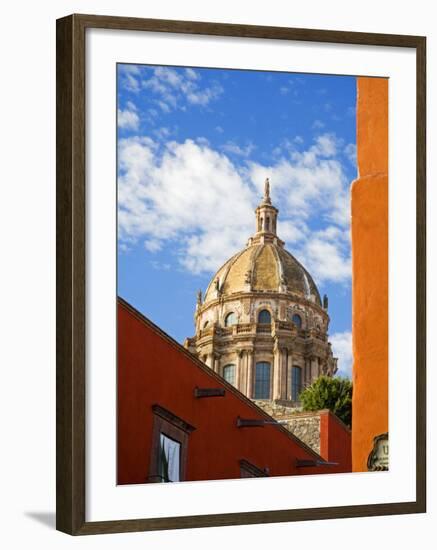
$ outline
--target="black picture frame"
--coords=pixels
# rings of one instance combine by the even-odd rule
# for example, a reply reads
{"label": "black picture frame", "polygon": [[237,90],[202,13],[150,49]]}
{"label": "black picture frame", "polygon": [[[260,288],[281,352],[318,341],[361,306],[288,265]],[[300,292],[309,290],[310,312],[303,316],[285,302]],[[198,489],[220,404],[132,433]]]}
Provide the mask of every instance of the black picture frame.
{"label": "black picture frame", "polygon": [[[426,512],[426,252],[426,37],[351,32],[197,22],[162,20],[74,14],[57,21],[57,225],[57,501],[57,530],[76,535],[280,522]],[[85,32],[91,28],[236,37],[382,46],[414,49],[416,53],[417,117],[417,177],[416,184],[417,206],[417,350],[416,470],[416,499],[410,502],[318,508],[234,513],[178,517],[150,518],[114,521],[87,522],[85,512],[85,434],[86,420],[85,397],[85,321],[86,253],[85,220],[86,197],[85,186]]]}

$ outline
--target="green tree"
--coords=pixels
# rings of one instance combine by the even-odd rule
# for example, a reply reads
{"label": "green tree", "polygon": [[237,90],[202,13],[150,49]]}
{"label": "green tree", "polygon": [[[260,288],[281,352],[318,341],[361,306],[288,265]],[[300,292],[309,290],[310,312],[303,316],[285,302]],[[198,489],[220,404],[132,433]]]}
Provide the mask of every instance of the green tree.
{"label": "green tree", "polygon": [[352,384],[350,380],[346,378],[336,377],[321,376],[309,386],[302,391],[300,395],[300,400],[304,411],[315,411],[323,409],[328,409],[340,419],[349,427],[351,427],[352,417]]}

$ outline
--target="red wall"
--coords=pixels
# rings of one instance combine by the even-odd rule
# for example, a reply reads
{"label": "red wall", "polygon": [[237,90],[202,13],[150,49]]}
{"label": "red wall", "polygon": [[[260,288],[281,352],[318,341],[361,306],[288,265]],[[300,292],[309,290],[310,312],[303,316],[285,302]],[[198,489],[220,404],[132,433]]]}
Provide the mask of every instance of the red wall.
{"label": "red wall", "polygon": [[341,472],[350,472],[352,468],[351,443],[351,431],[333,414],[329,410],[320,412],[320,454],[326,461],[333,462],[337,462],[338,466],[333,467],[330,471]]}
{"label": "red wall", "polygon": [[[295,459],[314,460],[317,456],[283,429],[271,425],[260,428],[236,428],[237,416],[244,418],[268,418],[262,411],[207,368],[202,366],[178,344],[167,337],[123,301],[119,301],[118,310],[118,484],[144,483],[149,475],[153,420],[152,405],[158,404],[197,428],[189,436],[186,480],[228,479],[240,477],[239,459],[245,459],[260,468],[269,468],[270,475],[281,475],[327,473],[330,468],[295,468]],[[206,388],[226,387],[226,396],[221,397],[196,399],[193,394],[195,386]]]}

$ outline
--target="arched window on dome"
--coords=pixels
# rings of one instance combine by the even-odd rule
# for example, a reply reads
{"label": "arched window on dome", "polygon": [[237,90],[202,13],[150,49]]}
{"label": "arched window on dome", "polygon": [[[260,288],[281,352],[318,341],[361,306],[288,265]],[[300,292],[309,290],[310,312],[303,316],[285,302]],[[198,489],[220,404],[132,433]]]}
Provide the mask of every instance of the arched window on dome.
{"label": "arched window on dome", "polygon": [[233,364],[229,364],[223,367],[223,378],[229,383],[235,386],[235,365]]}
{"label": "arched window on dome", "polygon": [[207,327],[209,323],[208,319],[203,325],[203,329],[207,328]]}
{"label": "arched window on dome", "polygon": [[270,231],[270,218],[268,215],[266,218],[266,231]]}
{"label": "arched window on dome", "polygon": [[271,368],[270,363],[266,362],[256,362],[255,375],[254,399],[270,399],[270,372]]}
{"label": "arched window on dome", "polygon": [[292,321],[295,326],[299,329],[303,328],[302,327],[302,320],[301,316],[297,314],[293,314],[292,317]]}
{"label": "arched window on dome", "polygon": [[293,366],[291,372],[291,400],[295,402],[299,401],[299,396],[302,390],[302,371],[301,367]]}
{"label": "arched window on dome", "polygon": [[235,324],[236,324],[236,316],[234,312],[231,312],[226,315],[224,322],[225,327],[229,327]]}
{"label": "arched window on dome", "polygon": [[261,310],[258,315],[258,323],[261,324],[271,324],[271,315],[269,311],[265,309],[263,310]]}

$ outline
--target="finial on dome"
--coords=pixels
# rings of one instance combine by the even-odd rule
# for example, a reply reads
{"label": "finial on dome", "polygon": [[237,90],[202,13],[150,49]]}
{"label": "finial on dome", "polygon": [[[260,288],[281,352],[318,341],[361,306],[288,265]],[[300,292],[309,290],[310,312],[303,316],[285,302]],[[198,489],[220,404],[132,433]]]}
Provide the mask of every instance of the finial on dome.
{"label": "finial on dome", "polygon": [[267,178],[265,179],[264,190],[264,202],[271,203],[270,194],[270,185],[269,178]]}
{"label": "finial on dome", "polygon": [[249,244],[257,244],[260,234],[262,234],[262,243],[267,242],[266,239],[270,242],[277,241],[276,230],[278,209],[272,205],[270,194],[270,182],[269,178],[266,178],[264,184],[264,194],[262,202],[258,206],[255,211],[256,217],[256,229],[258,237],[256,235],[257,242],[251,240]]}

